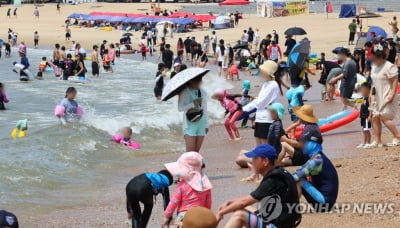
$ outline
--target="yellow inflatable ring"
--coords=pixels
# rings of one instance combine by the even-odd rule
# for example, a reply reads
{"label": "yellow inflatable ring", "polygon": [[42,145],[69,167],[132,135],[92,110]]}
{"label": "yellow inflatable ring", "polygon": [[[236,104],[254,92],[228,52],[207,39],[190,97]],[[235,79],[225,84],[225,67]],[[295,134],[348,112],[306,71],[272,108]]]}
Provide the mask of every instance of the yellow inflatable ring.
{"label": "yellow inflatable ring", "polygon": [[18,129],[16,128],[14,128],[11,134],[11,136],[14,140],[15,139],[18,137],[18,138],[22,138],[26,136],[26,132],[24,131],[20,131],[18,135],[17,136]]}

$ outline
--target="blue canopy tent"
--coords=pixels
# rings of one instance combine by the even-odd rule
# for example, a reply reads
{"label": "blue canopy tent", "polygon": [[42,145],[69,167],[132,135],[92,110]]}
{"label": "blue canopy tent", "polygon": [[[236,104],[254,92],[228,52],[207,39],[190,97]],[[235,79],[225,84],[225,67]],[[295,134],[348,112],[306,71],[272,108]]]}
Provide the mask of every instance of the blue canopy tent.
{"label": "blue canopy tent", "polygon": [[339,16],[339,18],[348,18],[355,17],[357,13],[356,5],[354,4],[342,4],[341,6],[341,10]]}
{"label": "blue canopy tent", "polygon": [[[376,26],[369,26],[367,32],[366,30],[366,35],[367,41],[372,41],[373,37],[375,37],[381,36],[385,39],[387,38],[387,34],[385,30],[380,27]],[[364,33],[364,28],[362,32]],[[374,36],[373,35],[374,33]]]}

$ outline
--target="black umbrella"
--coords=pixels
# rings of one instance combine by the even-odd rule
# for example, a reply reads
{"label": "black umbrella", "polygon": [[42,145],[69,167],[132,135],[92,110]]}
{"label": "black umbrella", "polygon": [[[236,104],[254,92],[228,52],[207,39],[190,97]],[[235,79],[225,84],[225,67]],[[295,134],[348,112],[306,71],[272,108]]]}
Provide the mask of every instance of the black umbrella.
{"label": "black umbrella", "polygon": [[303,40],[296,44],[291,51],[288,57],[288,62],[289,72],[291,80],[291,82],[297,84],[303,80],[304,78],[300,78],[300,74],[304,67],[304,63],[307,59],[309,55],[310,51],[310,41],[307,39],[303,39]]}
{"label": "black umbrella", "polygon": [[189,81],[193,79],[198,77],[202,77],[209,72],[209,70],[202,68],[189,68],[187,69],[182,71],[178,73],[168,82],[163,91],[162,96],[162,101],[166,101],[176,95],[180,93],[185,87]]}
{"label": "black umbrella", "polygon": [[232,48],[235,49],[248,49],[248,44],[241,43],[236,45]]}
{"label": "black umbrella", "polygon": [[121,36],[133,36],[133,34],[131,33],[125,33]]}
{"label": "black umbrella", "polygon": [[294,27],[287,29],[284,34],[290,36],[302,35],[306,35],[307,34],[305,30],[303,28],[297,27]]}

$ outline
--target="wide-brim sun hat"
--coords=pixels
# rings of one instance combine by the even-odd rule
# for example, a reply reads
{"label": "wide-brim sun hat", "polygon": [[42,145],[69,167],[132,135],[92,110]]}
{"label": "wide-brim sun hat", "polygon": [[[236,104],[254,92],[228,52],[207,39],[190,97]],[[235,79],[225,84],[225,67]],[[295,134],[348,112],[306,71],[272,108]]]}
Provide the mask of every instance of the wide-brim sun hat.
{"label": "wide-brim sun hat", "polygon": [[185,215],[182,222],[182,228],[217,228],[218,224],[216,217],[212,211],[206,208],[202,207],[196,207],[188,210]]}
{"label": "wide-brim sun hat", "polygon": [[278,67],[277,63],[271,60],[268,60],[266,61],[259,67],[260,71],[261,71],[266,74],[272,77],[274,77],[274,75],[278,69]]}
{"label": "wide-brim sun hat", "polygon": [[166,169],[173,175],[179,178],[184,181],[188,184],[195,190],[201,192],[212,189],[211,183],[207,176],[202,172],[202,168],[204,164],[203,157],[197,152],[185,152],[180,156],[176,162],[169,163],[165,164]]}
{"label": "wide-brim sun hat", "polygon": [[314,114],[313,110],[313,106],[309,104],[306,104],[300,107],[293,107],[293,110],[298,118],[308,123],[318,123],[319,120],[318,119]]}

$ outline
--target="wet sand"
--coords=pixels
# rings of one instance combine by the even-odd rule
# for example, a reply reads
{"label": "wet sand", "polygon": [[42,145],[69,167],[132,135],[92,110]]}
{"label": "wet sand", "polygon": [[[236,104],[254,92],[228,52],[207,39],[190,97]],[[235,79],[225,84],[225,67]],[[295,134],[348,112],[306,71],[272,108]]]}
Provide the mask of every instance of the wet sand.
{"label": "wet sand", "polygon": [[[361,142],[358,119],[351,124],[326,134],[324,138],[325,153],[333,159],[340,176],[340,187],[338,203],[353,202],[392,202],[396,204],[396,211],[400,211],[400,147],[371,150],[359,150],[354,148]],[[24,207],[14,211],[19,217],[22,227],[126,227],[125,186],[131,178],[145,171],[157,171],[163,168],[164,163],[176,160],[178,153],[151,156],[138,156],[136,160],[143,161],[143,165],[115,171],[115,179],[105,180],[89,192],[83,193],[82,204],[73,208],[66,208],[61,205],[50,212],[27,213]],[[242,140],[238,142],[229,142],[224,128],[220,125],[211,127],[201,152],[205,156],[207,163],[207,172],[214,186],[213,195],[213,210],[227,199],[249,193],[257,185],[248,183],[242,183],[238,181],[250,173],[246,170],[241,170],[233,162],[240,149],[250,149],[254,146],[253,131],[249,129],[241,130]],[[232,42],[240,38],[241,31],[249,26],[258,27],[263,36],[274,29],[282,34],[285,28],[296,25],[302,26],[309,32],[308,36],[312,41],[313,52],[329,51],[335,47],[346,44],[348,19],[338,19],[333,14],[327,21],[324,15],[313,14],[287,18],[261,19],[253,15],[243,21],[237,29],[218,30],[218,36]],[[62,6],[62,15],[55,14],[55,5],[40,7],[41,13],[40,23],[32,24],[34,22],[33,9],[30,5],[24,5],[19,12],[21,19],[15,20],[7,19],[10,23],[0,23],[0,31],[5,31],[9,26],[20,33],[20,40],[26,40],[30,46],[34,30],[38,30],[41,37],[40,45],[50,48],[56,41],[66,45],[70,44],[63,41],[64,33],[63,22],[66,16],[73,12],[86,13],[93,11],[123,11],[124,7],[132,11],[144,8],[149,9],[148,4],[115,4],[112,9],[103,3],[74,6]],[[400,222],[400,214],[390,215],[362,215],[347,213],[343,214],[305,214],[300,227],[397,227]],[[121,35],[119,31],[106,32],[84,28],[72,30],[73,40],[82,43],[88,51],[93,43],[106,39],[115,43]],[[305,99],[315,105],[315,112],[321,118],[340,111],[341,107],[338,101],[329,103],[319,103],[319,85],[315,82],[318,77],[313,77],[313,87],[306,95]],[[161,198],[159,196],[148,228],[159,227],[162,217]],[[363,20],[369,24],[387,26],[388,19],[394,13],[385,13],[383,18]],[[195,33],[177,34],[171,43],[175,45],[177,37],[196,36],[200,38],[209,31],[200,31]],[[173,10],[179,6],[172,4],[162,4]],[[259,89],[254,86],[250,94],[256,95]],[[253,85],[260,84],[257,78],[251,78]],[[283,125],[290,125],[287,114]],[[241,83],[235,82],[237,93]],[[101,8],[93,8],[94,5],[106,6]],[[385,140],[389,142],[390,138],[386,135]],[[4,14],[7,7],[2,7]],[[138,39],[138,32],[133,39]],[[328,52],[328,57],[333,56]],[[226,217],[221,226],[229,216]]]}

